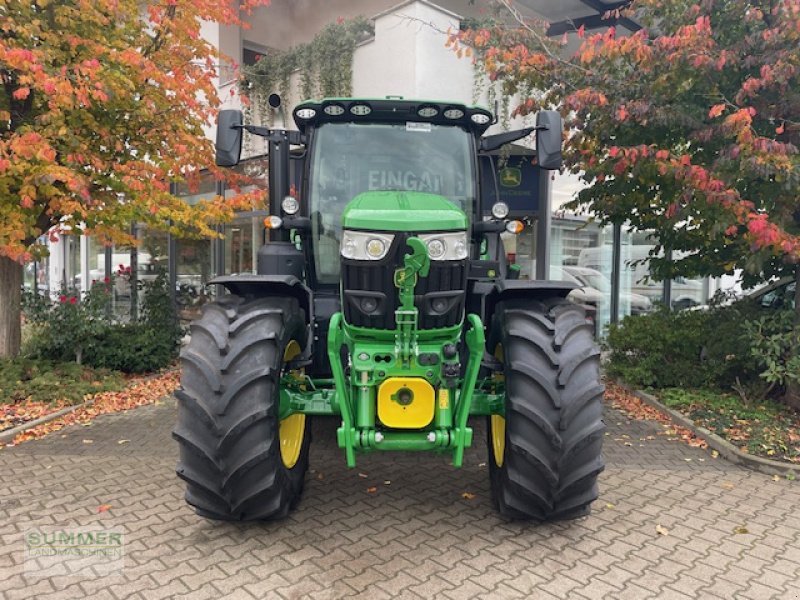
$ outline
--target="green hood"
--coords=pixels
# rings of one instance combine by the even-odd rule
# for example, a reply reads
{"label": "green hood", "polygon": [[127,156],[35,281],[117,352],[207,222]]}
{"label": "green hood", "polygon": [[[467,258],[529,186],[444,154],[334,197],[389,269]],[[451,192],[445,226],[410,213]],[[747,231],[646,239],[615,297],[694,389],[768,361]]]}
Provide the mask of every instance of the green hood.
{"label": "green hood", "polygon": [[359,194],[349,203],[343,213],[342,221],[345,228],[375,231],[411,231],[415,232],[455,230],[466,230],[468,221],[464,212],[442,196],[428,193],[397,191],[372,191]]}

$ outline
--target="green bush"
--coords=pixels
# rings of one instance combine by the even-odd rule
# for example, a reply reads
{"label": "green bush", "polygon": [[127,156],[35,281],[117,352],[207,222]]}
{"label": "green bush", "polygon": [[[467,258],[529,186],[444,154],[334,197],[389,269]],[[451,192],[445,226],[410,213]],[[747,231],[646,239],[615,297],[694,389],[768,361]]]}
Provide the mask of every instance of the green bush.
{"label": "green bush", "polygon": [[745,324],[756,318],[760,309],[753,301],[743,300],[728,306],[712,307],[706,310],[670,311],[663,307],[651,314],[626,318],[621,324],[610,328],[607,345],[611,352],[607,372],[633,385],[656,388],[677,387],[715,387],[729,390],[732,386],[757,382],[762,366],[751,355],[751,336]]}
{"label": "green bush", "polygon": [[155,280],[145,283],[145,291],[139,319],[129,323],[113,322],[107,309],[107,290],[112,282],[96,284],[82,300],[76,295],[62,294],[58,301],[43,309],[38,301],[31,300],[25,317],[31,322],[31,335],[25,349],[27,355],[57,361],[74,361],[98,368],[112,369],[129,373],[138,373],[158,370],[170,364],[176,358],[180,338],[182,333],[169,292],[167,276],[162,273]]}
{"label": "green bush", "polygon": [[633,385],[660,388],[664,387],[701,386],[708,383],[706,374],[698,368],[705,339],[703,323],[708,317],[700,311],[686,311],[672,312],[662,306],[652,314],[626,318],[619,326],[610,326],[607,344],[611,351],[608,373]]}

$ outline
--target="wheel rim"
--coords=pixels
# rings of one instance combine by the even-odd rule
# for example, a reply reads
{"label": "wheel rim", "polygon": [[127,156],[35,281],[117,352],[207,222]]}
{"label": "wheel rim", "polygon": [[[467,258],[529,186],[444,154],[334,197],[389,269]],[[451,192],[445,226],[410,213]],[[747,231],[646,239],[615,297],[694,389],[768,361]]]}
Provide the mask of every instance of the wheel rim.
{"label": "wheel rim", "polygon": [[[299,459],[303,444],[306,421],[306,414],[293,414],[281,420],[279,424],[279,432],[280,452],[282,461],[285,467],[289,469],[293,468]],[[300,345],[296,341],[292,340],[287,345],[284,354],[283,360],[284,364],[288,362],[301,353]]]}
{"label": "wheel rim", "polygon": [[[506,425],[505,418],[500,415],[494,414],[490,416],[490,423],[491,437],[493,456],[495,463],[498,467],[502,467],[504,460],[505,441]],[[501,344],[497,344],[494,351],[495,358],[502,363],[504,360],[504,352]]]}
{"label": "wheel rim", "polygon": [[504,458],[505,440],[505,431],[506,427],[504,417],[497,415],[491,415],[490,419],[492,444],[494,461],[498,467],[502,467]]}

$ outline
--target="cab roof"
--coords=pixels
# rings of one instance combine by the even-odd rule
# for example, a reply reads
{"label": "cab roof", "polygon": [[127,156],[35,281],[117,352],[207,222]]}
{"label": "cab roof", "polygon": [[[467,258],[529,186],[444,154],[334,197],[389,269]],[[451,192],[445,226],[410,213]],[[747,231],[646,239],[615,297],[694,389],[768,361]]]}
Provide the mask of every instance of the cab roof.
{"label": "cab roof", "polygon": [[401,97],[388,97],[382,99],[360,98],[325,98],[319,101],[311,100],[302,102],[295,107],[293,116],[298,129],[304,133],[310,128],[323,123],[341,122],[388,123],[422,122],[440,125],[454,125],[464,127],[478,136],[482,135],[494,121],[493,114],[483,107],[466,105],[462,103],[443,101],[419,100],[408,100]]}

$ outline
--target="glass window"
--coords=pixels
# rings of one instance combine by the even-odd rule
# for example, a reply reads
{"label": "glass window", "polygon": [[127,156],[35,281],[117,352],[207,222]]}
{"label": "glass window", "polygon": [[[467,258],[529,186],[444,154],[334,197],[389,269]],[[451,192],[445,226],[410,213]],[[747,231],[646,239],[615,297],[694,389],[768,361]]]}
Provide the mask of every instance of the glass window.
{"label": "glass window", "polygon": [[262,243],[263,227],[262,217],[254,216],[239,216],[232,222],[225,225],[225,270],[226,274],[256,273],[256,253]]}
{"label": "glass window", "polygon": [[184,311],[183,317],[197,316],[197,309],[210,300],[211,290],[204,287],[214,277],[213,246],[216,240],[202,239],[177,239],[176,244],[176,269],[177,279],[176,300],[179,310]]}
{"label": "glass window", "polygon": [[347,203],[362,192],[376,190],[396,190],[434,193],[444,196],[470,215],[475,198],[472,135],[465,130],[452,126],[441,126],[424,123],[380,124],[328,123],[315,130],[310,187],[310,203],[316,272],[320,283],[335,283],[339,277],[339,244],[341,236],[341,215]]}

